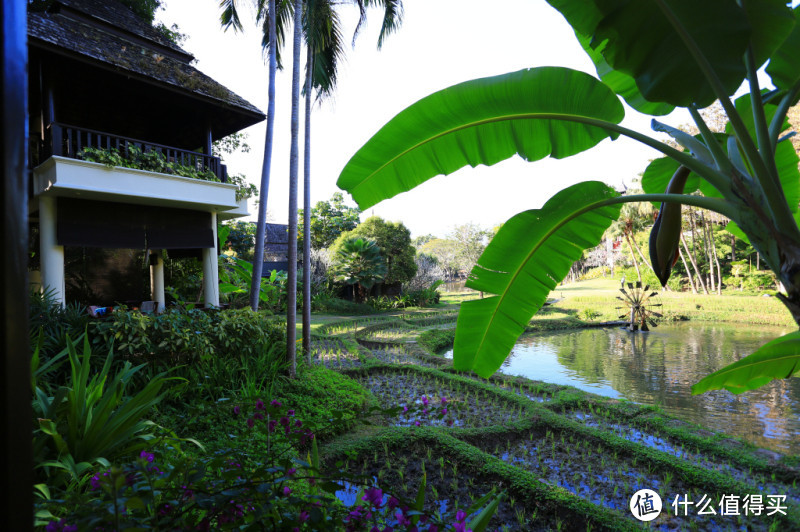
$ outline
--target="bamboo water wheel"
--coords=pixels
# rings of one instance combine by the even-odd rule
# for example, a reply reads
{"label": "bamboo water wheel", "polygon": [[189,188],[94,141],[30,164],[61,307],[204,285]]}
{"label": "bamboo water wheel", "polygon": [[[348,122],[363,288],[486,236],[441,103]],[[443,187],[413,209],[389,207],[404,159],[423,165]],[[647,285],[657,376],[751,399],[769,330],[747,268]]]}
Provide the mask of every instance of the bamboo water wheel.
{"label": "bamboo water wheel", "polygon": [[657,297],[659,292],[654,291],[650,292],[650,286],[646,284],[643,288],[641,282],[627,283],[627,290],[624,286],[620,290],[624,297],[617,296],[617,299],[623,302],[625,306],[614,307],[617,309],[623,309],[627,311],[618,318],[628,321],[627,329],[631,331],[649,331],[648,324],[653,327],[658,327],[655,319],[663,316],[653,308],[657,307],[661,307],[662,305]]}

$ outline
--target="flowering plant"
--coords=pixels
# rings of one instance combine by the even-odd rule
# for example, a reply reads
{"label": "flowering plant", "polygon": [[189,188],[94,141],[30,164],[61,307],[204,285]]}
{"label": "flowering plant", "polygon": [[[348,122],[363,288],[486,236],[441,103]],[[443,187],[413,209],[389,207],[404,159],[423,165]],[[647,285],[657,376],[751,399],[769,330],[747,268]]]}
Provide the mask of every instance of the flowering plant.
{"label": "flowering plant", "polygon": [[[421,530],[436,532],[446,530],[483,530],[500,500],[491,493],[466,510],[453,510],[435,519],[423,512],[425,485],[424,475],[417,500],[410,502],[390,495],[367,479],[342,471],[321,470],[314,429],[296,417],[295,411],[276,400],[266,403],[258,399],[249,411],[240,405],[232,408],[232,418],[244,424],[254,435],[259,432],[266,436],[264,461],[232,450],[219,452],[206,461],[176,455],[175,449],[168,447],[157,452],[141,451],[136,459],[122,466],[113,466],[92,476],[87,490],[79,493],[66,491],[51,499],[48,489],[42,490],[46,500],[37,505],[37,524],[47,530],[120,530],[131,528],[214,530],[223,529],[319,530],[374,531],[383,532]],[[336,496],[346,483],[362,487],[355,506],[348,508]],[[341,419],[333,418],[330,424],[343,423]],[[468,526],[465,519],[475,514]]]}

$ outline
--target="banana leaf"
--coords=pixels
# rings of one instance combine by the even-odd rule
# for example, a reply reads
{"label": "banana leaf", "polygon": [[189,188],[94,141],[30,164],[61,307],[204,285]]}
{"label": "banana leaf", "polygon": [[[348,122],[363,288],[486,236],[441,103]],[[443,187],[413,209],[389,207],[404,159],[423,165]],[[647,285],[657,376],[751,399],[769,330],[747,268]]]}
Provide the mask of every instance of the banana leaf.
{"label": "banana leaf", "polygon": [[[695,59],[694,53],[699,53],[709,62],[727,94],[732,94],[740,85],[746,74],[744,54],[749,44],[753,46],[757,64],[765,62],[791,32],[794,26],[794,16],[784,0],[748,0],[743,8],[730,0],[549,0],[547,1],[562,14],[577,33],[591,38],[589,46],[596,52],[601,53],[606,63],[615,70],[633,77],[640,92],[649,102],[663,102],[682,107],[694,104],[705,107],[718,97],[708,82],[705,74]],[[694,50],[690,50],[680,33],[664,12],[671,12],[693,42]]]}
{"label": "banana leaf", "polygon": [[556,194],[541,209],[526,211],[515,216],[505,223],[481,256],[466,283],[467,287],[497,295],[487,298],[463,303],[458,317],[454,350],[454,367],[460,370],[472,370],[484,377],[488,377],[498,369],[533,316],[544,303],[548,295],[567,274],[574,261],[580,258],[584,250],[597,245],[606,229],[619,217],[621,204],[609,204],[609,200],[620,196],[615,190],[601,182],[591,181],[576,184]]}
{"label": "banana leaf", "polygon": [[692,394],[696,395],[713,389],[725,389],[733,393],[738,394],[757,388],[775,379],[788,378],[800,372],[800,331],[796,331],[769,342],[750,355],[730,365],[707,376],[692,387]]}
{"label": "banana leaf", "polygon": [[623,105],[608,87],[588,74],[561,67],[540,67],[461,83],[425,97],[400,113],[378,131],[348,162],[336,184],[351,194],[362,210],[414,187],[437,175],[447,175],[465,166],[492,165],[517,154],[530,162],[546,157],[562,158],[587,150],[606,138],[619,136],[597,126],[580,123],[582,117],[618,124],[624,117]]}
{"label": "banana leaf", "polygon": [[800,49],[800,24],[797,23],[800,18],[800,5],[794,8],[793,12],[795,20],[795,25],[790,35],[786,38],[778,49],[774,52],[766,69],[766,73],[770,76],[775,87],[781,90],[789,90],[800,82]]}

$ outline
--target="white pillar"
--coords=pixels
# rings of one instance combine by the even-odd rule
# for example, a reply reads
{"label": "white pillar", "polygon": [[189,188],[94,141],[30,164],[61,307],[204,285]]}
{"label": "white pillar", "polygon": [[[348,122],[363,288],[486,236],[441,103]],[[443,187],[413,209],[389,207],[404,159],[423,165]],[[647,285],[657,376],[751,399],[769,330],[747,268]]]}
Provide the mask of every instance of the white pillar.
{"label": "white pillar", "polygon": [[219,291],[218,268],[218,261],[216,245],[217,241],[217,217],[216,213],[211,213],[211,221],[214,246],[210,248],[204,248],[202,253],[203,265],[203,282],[204,302],[206,306],[210,306],[219,307]]}
{"label": "white pillar", "polygon": [[64,258],[64,248],[56,243],[57,210],[55,197],[45,196],[39,196],[40,251],[41,275],[41,282],[43,290],[53,292],[54,299],[64,305],[65,301]]}
{"label": "white pillar", "polygon": [[162,313],[165,309],[164,269],[162,250],[151,251],[150,258],[150,272],[151,294],[151,300],[157,302],[156,313]]}

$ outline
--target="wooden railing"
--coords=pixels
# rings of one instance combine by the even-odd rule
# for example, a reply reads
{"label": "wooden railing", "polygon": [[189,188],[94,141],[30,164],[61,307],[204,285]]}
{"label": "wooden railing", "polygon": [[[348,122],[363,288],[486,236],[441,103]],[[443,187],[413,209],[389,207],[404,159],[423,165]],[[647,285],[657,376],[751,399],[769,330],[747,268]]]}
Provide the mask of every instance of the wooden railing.
{"label": "wooden railing", "polygon": [[166,161],[194,168],[199,172],[206,171],[212,172],[221,182],[226,183],[228,179],[226,166],[222,164],[219,157],[144,141],[53,122],[47,128],[44,144],[40,146],[38,156],[31,156],[33,166],[40,164],[49,157],[53,155],[79,159],[84,148],[113,149],[117,150],[122,157],[128,157],[131,147],[135,147],[143,153],[155,151],[163,155]]}

